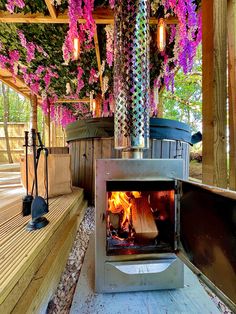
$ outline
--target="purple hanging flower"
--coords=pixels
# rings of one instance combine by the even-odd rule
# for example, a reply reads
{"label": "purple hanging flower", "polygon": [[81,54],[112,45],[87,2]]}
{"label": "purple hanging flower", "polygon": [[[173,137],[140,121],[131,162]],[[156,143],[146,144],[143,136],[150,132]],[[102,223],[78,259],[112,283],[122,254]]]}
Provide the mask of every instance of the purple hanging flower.
{"label": "purple hanging flower", "polygon": [[15,13],[14,12],[15,7],[17,7],[21,9],[24,8],[25,4],[23,0],[8,0],[6,6],[7,10],[11,13]]}
{"label": "purple hanging flower", "polygon": [[90,71],[89,84],[92,85],[90,84],[97,83],[98,81],[98,77],[99,77],[97,72],[93,67]]}

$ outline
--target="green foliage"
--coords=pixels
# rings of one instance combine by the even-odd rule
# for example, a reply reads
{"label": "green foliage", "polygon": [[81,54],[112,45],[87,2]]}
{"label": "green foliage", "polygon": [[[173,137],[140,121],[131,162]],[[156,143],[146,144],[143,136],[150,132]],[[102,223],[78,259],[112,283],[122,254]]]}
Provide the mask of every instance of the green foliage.
{"label": "green foliage", "polygon": [[[10,50],[19,50],[21,56],[20,59],[21,64],[27,65],[29,72],[33,73],[39,65],[48,66],[55,66],[59,75],[59,79],[52,79],[51,88],[56,91],[56,94],[60,97],[64,96],[66,92],[66,83],[70,82],[73,92],[76,92],[77,82],[76,78],[77,76],[77,66],[79,65],[83,68],[84,72],[82,79],[84,80],[85,86],[81,91],[80,96],[81,98],[89,94],[90,90],[94,90],[96,95],[99,89],[99,85],[94,83],[91,87],[88,83],[90,70],[93,66],[97,71],[97,65],[95,49],[87,50],[85,48],[81,50],[81,59],[77,62],[73,61],[66,65],[64,63],[62,52],[62,47],[66,33],[68,29],[68,24],[63,24],[2,24],[0,26],[0,41],[3,43],[6,56]],[[31,41],[38,45],[43,47],[48,56],[47,58],[42,54],[35,52],[36,58],[28,64],[26,62],[26,49],[21,46],[17,33],[17,30],[22,30],[28,42]],[[44,82],[41,82],[41,87],[44,88]]]}
{"label": "green foliage", "polygon": [[166,118],[172,119],[184,122],[190,125],[193,131],[197,131],[201,129],[202,111],[202,67],[201,46],[199,46],[198,50],[192,71],[186,76],[180,69],[175,76],[175,82],[174,93],[165,90],[162,96],[163,98],[164,116]]}
{"label": "green foliage", "polygon": [[[25,122],[30,120],[30,104],[29,100],[26,99],[11,89],[9,89],[9,122]],[[3,96],[1,92],[0,93],[0,122],[3,122],[3,117],[4,113],[3,106]]]}
{"label": "green foliage", "polygon": [[[49,14],[45,1],[41,0],[33,0],[35,1],[29,0],[24,0],[25,4],[25,6],[23,9],[15,8],[15,13],[23,12],[24,14],[29,13],[42,13],[46,15],[50,15]],[[0,5],[0,10],[6,10],[6,8],[7,0],[1,0]]]}

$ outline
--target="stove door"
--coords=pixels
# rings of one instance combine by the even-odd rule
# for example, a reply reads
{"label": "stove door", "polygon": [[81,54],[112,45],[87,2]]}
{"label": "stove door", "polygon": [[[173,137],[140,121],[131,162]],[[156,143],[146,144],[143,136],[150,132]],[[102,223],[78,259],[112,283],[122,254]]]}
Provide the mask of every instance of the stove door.
{"label": "stove door", "polygon": [[178,247],[177,254],[212,290],[236,313],[236,192],[217,188],[191,182],[178,181],[179,199],[177,213],[177,221]]}

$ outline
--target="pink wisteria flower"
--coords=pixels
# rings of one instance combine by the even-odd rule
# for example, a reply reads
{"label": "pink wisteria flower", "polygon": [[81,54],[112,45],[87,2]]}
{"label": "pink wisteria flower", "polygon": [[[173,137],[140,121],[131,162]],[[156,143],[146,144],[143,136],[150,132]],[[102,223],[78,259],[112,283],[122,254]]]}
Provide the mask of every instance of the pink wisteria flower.
{"label": "pink wisteria flower", "polygon": [[90,71],[89,84],[92,85],[90,84],[97,83],[98,81],[98,77],[99,77],[97,72],[93,67]]}
{"label": "pink wisteria flower", "polygon": [[8,0],[6,6],[7,10],[11,13],[15,13],[14,12],[15,7],[17,7],[21,9],[24,8],[25,4],[23,0]]}
{"label": "pink wisteria flower", "polygon": [[[73,42],[75,38],[79,38],[80,44],[83,45],[83,44],[88,45],[86,41],[90,42],[93,38],[96,29],[96,25],[94,19],[92,15],[92,11],[94,10],[94,0],[69,0],[68,14],[69,16],[69,29],[65,38],[65,40],[62,48],[63,52],[63,57],[66,65],[71,60],[73,60]],[[85,18],[85,24],[80,24],[79,27],[77,22],[79,18]]]}
{"label": "pink wisteria flower", "polygon": [[115,2],[117,1],[113,0],[109,0],[110,7],[113,9],[115,5]]}
{"label": "pink wisteria flower", "polygon": [[[201,41],[202,34],[201,23],[201,11],[196,11],[196,4],[191,0],[167,0],[162,0],[156,4],[159,5],[163,5],[166,16],[167,16],[171,10],[177,17],[179,22],[177,26],[172,25],[168,28],[170,29],[169,42],[170,44],[174,43],[174,56],[170,57],[164,52],[160,55],[164,56],[163,66],[163,70],[156,79],[154,85],[160,87],[164,81],[164,83],[168,89],[174,90],[174,85],[175,67],[181,67],[184,73],[191,71],[196,53],[197,47]],[[157,10],[156,6],[154,10]]]}
{"label": "pink wisteria flower", "polygon": [[109,66],[111,67],[113,63],[113,54],[114,46],[114,26],[112,25],[108,25],[105,27],[106,35],[106,59]]}
{"label": "pink wisteria flower", "polygon": [[25,37],[25,36],[22,31],[17,31],[18,35],[20,39],[21,45],[26,49],[27,53],[26,60],[28,63],[32,61],[34,58],[35,60],[35,53],[36,45],[32,42],[27,42],[26,38]]}

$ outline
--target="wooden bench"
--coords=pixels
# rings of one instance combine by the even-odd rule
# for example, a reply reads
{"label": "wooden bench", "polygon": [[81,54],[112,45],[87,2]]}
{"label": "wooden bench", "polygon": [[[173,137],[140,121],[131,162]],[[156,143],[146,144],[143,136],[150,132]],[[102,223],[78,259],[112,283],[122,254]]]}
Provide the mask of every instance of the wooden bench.
{"label": "wooden bench", "polygon": [[[85,211],[88,203],[84,200],[83,189],[77,188],[70,194],[50,199],[50,205],[49,212],[46,216],[50,223],[43,229],[32,232],[28,232],[25,227],[31,217],[22,217],[21,213],[16,214],[4,222],[0,223],[0,313],[37,313],[46,307],[58,284],[61,275],[64,268],[79,225],[84,216]],[[12,204],[12,208],[15,208],[16,204]]]}

